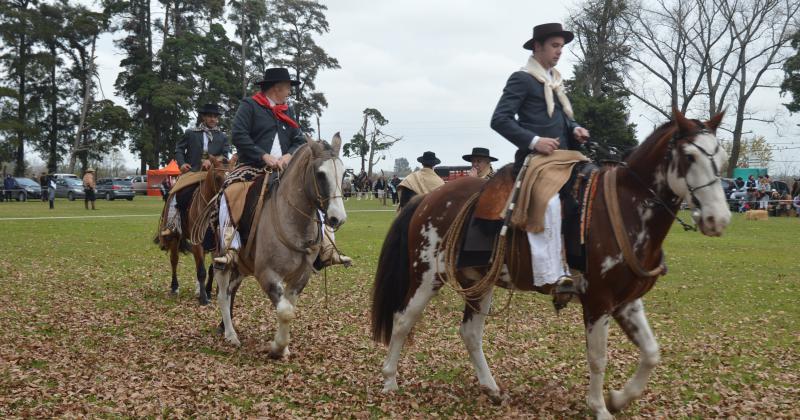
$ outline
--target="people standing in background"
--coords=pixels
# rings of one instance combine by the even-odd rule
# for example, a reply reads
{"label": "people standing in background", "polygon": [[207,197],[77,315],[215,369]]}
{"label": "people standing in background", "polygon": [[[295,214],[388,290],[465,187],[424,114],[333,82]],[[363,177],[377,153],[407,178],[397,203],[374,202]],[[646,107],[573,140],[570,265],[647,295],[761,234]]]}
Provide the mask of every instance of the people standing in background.
{"label": "people standing in background", "polygon": [[57,185],[56,184],[56,179],[54,175],[48,175],[48,188],[47,192],[49,204],[49,209],[54,209],[54,203]]}
{"label": "people standing in background", "polygon": [[83,184],[85,196],[85,209],[88,210],[89,208],[89,203],[91,203],[91,209],[96,211],[95,204],[96,199],[95,192],[96,185],[95,174],[95,170],[91,167],[87,169],[85,174],[83,178]]}
{"label": "people standing in background", "polygon": [[4,197],[6,201],[11,202],[12,196],[12,191],[15,186],[15,182],[9,173],[3,180]]}
{"label": "people standing in background", "polygon": [[395,174],[388,184],[389,188],[391,192],[392,204],[395,205],[399,202],[397,188],[401,181],[400,181],[399,177]]}

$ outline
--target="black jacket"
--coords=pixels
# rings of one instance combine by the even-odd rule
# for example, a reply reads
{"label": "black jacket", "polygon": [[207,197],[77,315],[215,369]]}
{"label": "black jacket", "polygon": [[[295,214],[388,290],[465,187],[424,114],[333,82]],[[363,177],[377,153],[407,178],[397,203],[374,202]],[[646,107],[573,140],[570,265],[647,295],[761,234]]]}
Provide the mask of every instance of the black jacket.
{"label": "black jacket", "polygon": [[573,134],[575,128],[580,126],[565,114],[558,99],[554,93],[554,110],[552,118],[548,116],[544,93],[544,85],[538,81],[531,75],[524,71],[517,71],[510,76],[496,107],[491,120],[491,128],[521,149],[527,150],[534,136],[558,138],[560,142],[560,149],[578,149],[579,145]]}
{"label": "black jacket", "polygon": [[[277,132],[277,136],[280,143],[282,154],[293,153],[307,141],[299,128],[294,128],[281,121],[278,121],[270,110],[256,103],[253,99],[248,97],[242,100],[235,116],[232,132],[232,141],[237,150],[239,162],[245,164],[256,167],[261,167],[265,165],[261,156],[270,152]],[[290,107],[286,114],[295,119],[293,111]]]}
{"label": "black jacket", "polygon": [[[180,168],[186,163],[191,165],[191,171],[198,171],[201,169],[204,139],[203,140],[204,132],[193,129],[188,129],[185,133],[181,140],[176,144],[175,158]],[[230,151],[230,147],[226,135],[220,131],[213,131],[213,138],[208,145],[208,155],[220,156],[227,158]]]}

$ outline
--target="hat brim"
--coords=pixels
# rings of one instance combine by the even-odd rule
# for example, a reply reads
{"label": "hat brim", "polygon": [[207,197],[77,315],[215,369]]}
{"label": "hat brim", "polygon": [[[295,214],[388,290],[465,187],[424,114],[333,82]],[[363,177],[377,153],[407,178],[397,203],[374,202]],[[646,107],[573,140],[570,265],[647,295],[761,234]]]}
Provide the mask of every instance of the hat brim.
{"label": "hat brim", "polygon": [[213,111],[200,109],[199,111],[198,109],[198,114],[203,115],[216,115],[221,116],[222,114],[222,112],[215,110]]}
{"label": "hat brim", "polygon": [[437,158],[431,159],[422,159],[422,157],[416,159],[418,162],[424,165],[437,165],[441,163],[441,160]]}
{"label": "hat brim", "polygon": [[533,50],[534,46],[534,42],[538,40],[541,41],[550,37],[559,36],[563,37],[565,41],[565,45],[571,42],[574,38],[574,34],[569,31],[561,31],[559,32],[555,32],[548,34],[542,40],[542,37],[538,38],[532,38],[523,44],[523,48],[527,50]]}
{"label": "hat brim", "polygon": [[291,86],[298,86],[302,83],[301,82],[296,80],[286,80],[283,79],[279,80],[262,80],[254,82],[254,84],[259,85],[266,84],[264,83],[269,83],[290,82]]}
{"label": "hat brim", "polygon": [[473,157],[487,158],[492,162],[497,161],[498,159],[491,156],[483,155],[477,155],[469,154],[467,155],[463,155],[462,157],[465,161],[470,162]]}

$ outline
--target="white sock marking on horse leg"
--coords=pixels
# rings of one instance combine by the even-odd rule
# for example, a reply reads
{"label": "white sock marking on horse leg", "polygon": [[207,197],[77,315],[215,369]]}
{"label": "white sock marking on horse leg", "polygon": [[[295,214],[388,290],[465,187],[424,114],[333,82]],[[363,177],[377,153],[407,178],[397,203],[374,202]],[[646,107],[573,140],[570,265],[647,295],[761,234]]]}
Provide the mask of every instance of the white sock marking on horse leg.
{"label": "white sock marking on horse leg", "polygon": [[230,287],[230,280],[231,274],[230,270],[224,270],[214,274],[218,282],[218,305],[220,309],[223,321],[224,329],[224,336],[227,341],[235,346],[240,346],[240,342],[236,333],[232,325],[232,321],[230,309],[231,294]]}
{"label": "white sock marking on horse leg", "polygon": [[280,298],[280,299],[276,309],[278,325],[274,340],[271,344],[271,352],[273,356],[277,356],[288,357],[288,346],[290,338],[290,327],[292,322],[295,317],[295,307],[293,301],[296,299],[290,299],[285,295]]}
{"label": "white sock marking on horse leg", "polygon": [[468,322],[462,323],[459,332],[470,356],[470,359],[475,369],[479,384],[499,396],[500,390],[492,375],[484,354],[482,347],[482,343],[485,320],[491,305],[493,290],[490,289],[486,296],[483,297],[480,303],[480,313],[474,313]]}
{"label": "white sock marking on horse leg", "polygon": [[639,365],[635,373],[627,382],[621,391],[611,391],[611,407],[618,410],[625,407],[633,400],[639,397],[646,387],[649,376],[655,366],[659,363],[660,357],[659,347],[647,320],[641,298],[629,304],[620,311],[618,321],[622,327],[631,329],[632,341],[640,348],[640,360]]}
{"label": "white sock marking on horse leg", "polygon": [[604,315],[592,324],[587,326],[586,332],[587,342],[587,356],[590,373],[590,382],[587,397],[587,403],[590,409],[592,409],[598,419],[608,419],[613,418],[606,407],[603,392],[604,375],[607,362],[608,315]]}
{"label": "white sock marking on horse leg", "polygon": [[[422,283],[417,289],[404,310],[394,315],[392,335],[387,356],[382,369],[382,373],[385,378],[383,392],[394,391],[398,389],[396,377],[397,367],[403,346],[409,333],[418,320],[432,297],[436,295],[436,285],[439,277],[435,267],[444,267],[442,259],[438,254],[437,250],[440,239],[435,228],[429,225],[421,232],[428,239],[426,247],[419,252],[418,261],[428,263],[429,268],[422,276]],[[435,259],[439,259],[439,263],[435,263]]]}

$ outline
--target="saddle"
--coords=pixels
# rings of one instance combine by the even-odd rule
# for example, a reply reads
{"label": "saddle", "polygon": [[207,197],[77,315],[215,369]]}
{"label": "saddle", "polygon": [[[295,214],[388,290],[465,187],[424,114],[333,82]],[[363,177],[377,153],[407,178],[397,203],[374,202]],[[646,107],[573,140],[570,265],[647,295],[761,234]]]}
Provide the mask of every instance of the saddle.
{"label": "saddle", "polygon": [[[513,190],[516,179],[515,174],[519,168],[510,163],[499,170],[483,187],[469,215],[469,220],[461,234],[462,241],[457,264],[458,268],[485,266],[490,265],[490,258],[503,224],[504,214]],[[562,228],[568,265],[573,269],[584,270],[586,265],[586,256],[584,244],[586,223],[598,166],[591,162],[580,162],[573,165],[569,177],[558,190],[562,208]],[[521,230],[517,225],[509,227]]]}

